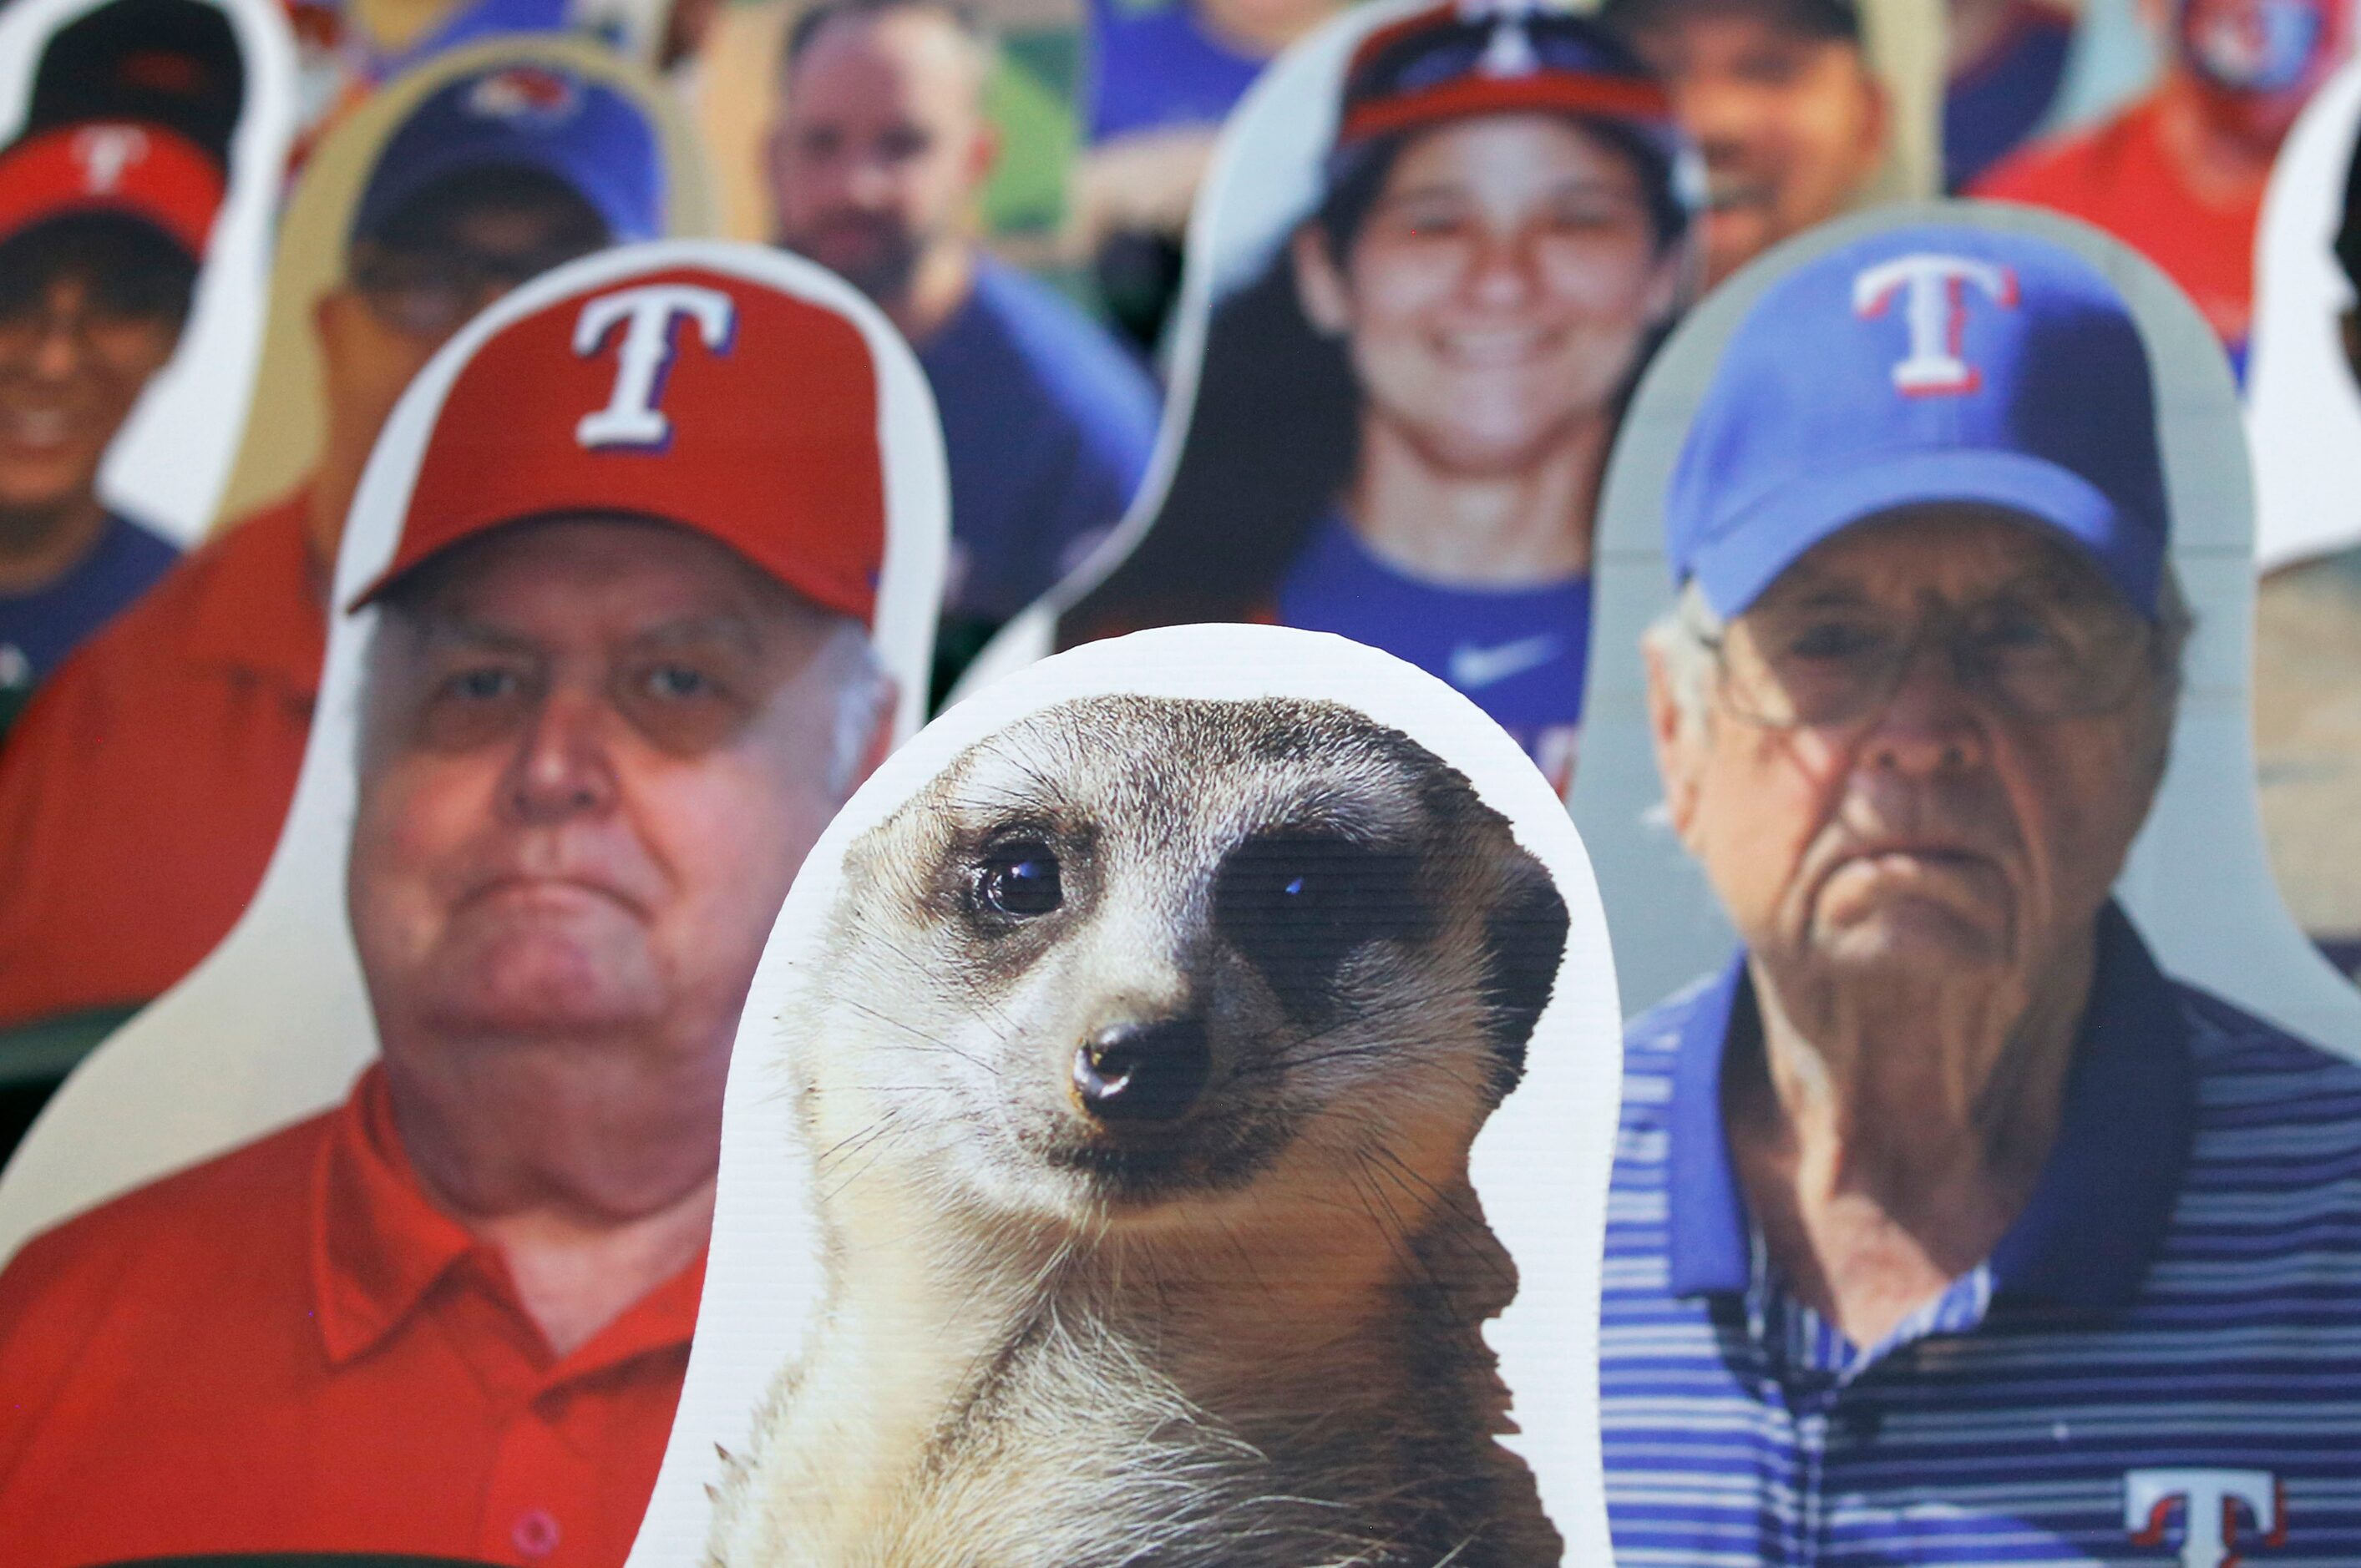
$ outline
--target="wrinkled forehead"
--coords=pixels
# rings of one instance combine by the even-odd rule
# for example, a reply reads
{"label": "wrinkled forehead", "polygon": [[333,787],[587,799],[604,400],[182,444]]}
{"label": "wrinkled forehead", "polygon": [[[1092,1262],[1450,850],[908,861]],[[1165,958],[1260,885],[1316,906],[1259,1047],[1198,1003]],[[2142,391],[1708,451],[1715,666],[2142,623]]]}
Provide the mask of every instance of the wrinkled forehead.
{"label": "wrinkled forehead", "polygon": [[2037,595],[2100,608],[2130,608],[2088,555],[2049,525],[2026,514],[1987,505],[1943,502],[1896,509],[1851,524],[1805,552],[1756,598],[1754,610],[1773,610],[1828,598],[1966,603],[2001,593]]}
{"label": "wrinkled forehead", "polygon": [[1422,832],[1434,817],[1429,795],[1443,765],[1406,739],[1341,706],[1306,703],[1106,699],[1069,704],[1032,716],[971,749],[944,777],[939,798],[955,833],[976,834],[1025,826],[1062,832],[1129,835],[1151,845],[1188,841],[1213,850],[1253,833],[1279,830],[1327,833],[1374,842],[1397,841]]}

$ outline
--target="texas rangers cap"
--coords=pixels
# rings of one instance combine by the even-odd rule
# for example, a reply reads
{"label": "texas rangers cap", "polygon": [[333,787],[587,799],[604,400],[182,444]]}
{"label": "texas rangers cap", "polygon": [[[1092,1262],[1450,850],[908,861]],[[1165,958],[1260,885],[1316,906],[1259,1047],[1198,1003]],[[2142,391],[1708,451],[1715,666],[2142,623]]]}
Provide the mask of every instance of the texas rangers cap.
{"label": "texas rangers cap", "polygon": [[504,524],[559,516],[627,516],[670,523],[709,536],[819,607],[871,622],[885,550],[885,500],[878,369],[861,328],[846,313],[719,269],[678,265],[586,283],[500,326],[469,350],[433,419],[390,565],[351,601],[357,609],[429,559]]}
{"label": "texas rangers cap", "polygon": [[581,195],[600,216],[616,243],[656,237],[664,228],[664,169],[655,132],[637,104],[617,88],[554,64],[515,61],[455,78],[424,98],[383,146],[354,214],[352,237],[369,237],[413,195],[461,170],[504,166],[544,171]]}
{"label": "texas rangers cap", "polygon": [[1611,124],[1653,155],[1665,181],[1672,181],[1685,145],[1665,88],[1620,40],[1596,22],[1536,0],[1462,0],[1421,10],[1372,32],[1355,50],[1346,67],[1336,141],[1337,156],[1345,158],[1374,138],[1479,115],[1523,112],[1558,113]]}
{"label": "texas rangers cap", "polygon": [[2169,532],[2152,378],[2144,341],[2121,293],[2089,263],[2053,242],[1955,224],[1905,222],[1799,265],[1758,298],[1729,342],[1692,422],[1671,482],[1666,509],[1667,552],[1676,582],[1694,580],[1718,615],[1737,616],[1813,545],[1858,522],[1921,502],[1978,503],[2005,509],[2053,532],[2083,552],[2134,608],[2154,616]]}

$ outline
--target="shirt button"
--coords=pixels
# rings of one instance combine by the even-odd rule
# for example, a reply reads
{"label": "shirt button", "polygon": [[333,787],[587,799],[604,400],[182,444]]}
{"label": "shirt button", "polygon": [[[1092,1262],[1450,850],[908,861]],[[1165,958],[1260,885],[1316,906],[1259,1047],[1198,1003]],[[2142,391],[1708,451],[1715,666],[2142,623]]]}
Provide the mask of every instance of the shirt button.
{"label": "shirt button", "polygon": [[555,1549],[559,1540],[559,1526],[555,1518],[544,1509],[533,1509],[522,1514],[517,1519],[512,1530],[512,1539],[517,1549],[531,1558],[545,1557]]}

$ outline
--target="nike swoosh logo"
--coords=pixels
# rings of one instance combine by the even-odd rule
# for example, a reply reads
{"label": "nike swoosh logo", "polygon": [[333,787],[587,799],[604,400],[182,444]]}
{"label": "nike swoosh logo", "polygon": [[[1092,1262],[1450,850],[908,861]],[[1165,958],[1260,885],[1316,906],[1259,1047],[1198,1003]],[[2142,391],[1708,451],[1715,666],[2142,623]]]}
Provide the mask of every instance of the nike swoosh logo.
{"label": "nike swoosh logo", "polygon": [[1562,639],[1555,633],[1541,633],[1492,647],[1459,643],[1453,649],[1448,661],[1450,682],[1465,691],[1486,687],[1545,663],[1557,655]]}

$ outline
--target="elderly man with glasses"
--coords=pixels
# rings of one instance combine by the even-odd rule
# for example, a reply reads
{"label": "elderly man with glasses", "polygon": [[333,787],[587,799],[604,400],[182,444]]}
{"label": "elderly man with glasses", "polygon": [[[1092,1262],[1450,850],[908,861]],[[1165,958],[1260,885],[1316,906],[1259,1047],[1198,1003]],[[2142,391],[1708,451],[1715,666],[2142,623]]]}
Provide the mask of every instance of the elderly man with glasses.
{"label": "elderly man with glasses", "polygon": [[2171,737],[2188,620],[2172,576],[2151,373],[2140,333],[2112,283],[2055,244],[1952,224],[1903,223],[1797,266],[1740,325],[1695,416],[1668,499],[1668,543],[1682,597],[1648,639],[1653,725],[1670,817],[1743,938],[1732,963],[1633,1023],[1608,1252],[1601,1381],[1609,1502],[1619,1563],[2319,1563],[2361,1562],[2361,1070],[2162,973],[2110,892],[2156,794]]}

